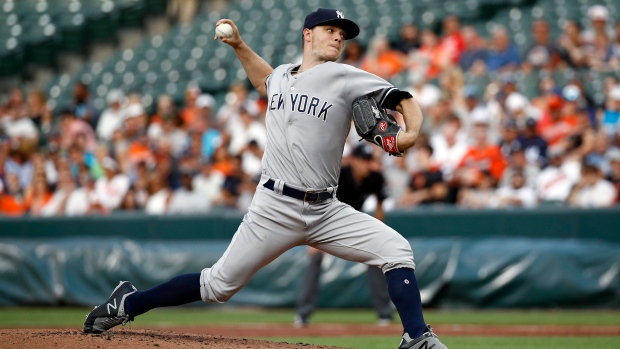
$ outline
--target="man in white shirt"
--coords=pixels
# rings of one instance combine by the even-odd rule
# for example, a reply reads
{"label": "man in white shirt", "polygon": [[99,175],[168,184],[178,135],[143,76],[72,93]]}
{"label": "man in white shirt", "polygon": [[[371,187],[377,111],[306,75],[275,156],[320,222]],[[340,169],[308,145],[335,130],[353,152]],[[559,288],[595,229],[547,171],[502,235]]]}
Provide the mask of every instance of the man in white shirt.
{"label": "man in white shirt", "polygon": [[596,208],[613,206],[616,202],[617,196],[615,189],[612,183],[604,179],[601,172],[596,166],[589,164],[583,164],[581,171],[581,179],[573,188],[569,197],[569,202],[571,206],[583,208]]}
{"label": "man in white shirt", "polygon": [[65,214],[68,216],[80,216],[90,214],[94,212],[109,213],[99,204],[99,200],[95,188],[95,182],[93,177],[88,173],[80,173],[78,180],[80,187],[74,190],[69,194],[65,208]]}
{"label": "man in white shirt", "polygon": [[105,171],[105,176],[98,179],[95,184],[95,191],[100,204],[105,208],[109,210],[113,210],[119,207],[129,188],[130,184],[130,179],[125,173],[117,173],[117,169],[118,167],[116,163],[112,158],[107,157],[102,160],[102,166]]}
{"label": "man in white shirt", "polygon": [[181,187],[177,188],[172,194],[166,214],[204,214],[208,212],[210,208],[210,202],[207,197],[193,188],[192,183],[192,175],[188,171],[181,174]]}
{"label": "man in white shirt", "polygon": [[549,148],[548,153],[550,164],[540,173],[536,182],[536,189],[538,196],[540,202],[561,203],[565,203],[571,191],[572,186],[579,180],[581,163],[573,160],[567,161],[564,160],[565,150],[554,146],[554,148]]}
{"label": "man in white shirt", "polygon": [[460,118],[453,116],[447,119],[441,126],[441,131],[430,138],[430,144],[433,149],[433,152],[431,160],[435,163],[440,164],[440,168],[445,180],[450,180],[456,168],[457,168],[468,149],[467,139],[466,134],[462,131]]}
{"label": "man in white shirt", "polygon": [[102,112],[97,125],[96,134],[99,139],[105,141],[109,141],[112,137],[115,131],[121,129],[123,125],[125,115],[122,106],[125,97],[122,91],[117,89],[114,89],[109,92],[106,98],[109,107]]}
{"label": "man in white shirt", "polygon": [[194,190],[206,198],[210,206],[218,205],[217,204],[221,198],[222,187],[226,177],[221,172],[212,169],[212,165],[209,161],[205,161],[202,165],[200,173],[194,176],[192,183]]}
{"label": "man in white shirt", "polygon": [[231,122],[229,125],[229,132],[231,136],[231,140],[229,146],[229,150],[232,155],[239,155],[243,149],[247,146],[250,141],[255,140],[260,148],[263,150],[267,139],[267,133],[264,125],[256,119],[256,117],[248,110],[241,108],[239,112],[239,122]]}
{"label": "man in white shirt", "polygon": [[530,187],[524,185],[526,181],[523,173],[519,170],[514,170],[512,174],[509,185],[503,186],[497,189],[495,195],[495,199],[497,202],[495,206],[505,208],[512,208],[516,207],[529,208],[534,208],[537,204],[536,192]]}

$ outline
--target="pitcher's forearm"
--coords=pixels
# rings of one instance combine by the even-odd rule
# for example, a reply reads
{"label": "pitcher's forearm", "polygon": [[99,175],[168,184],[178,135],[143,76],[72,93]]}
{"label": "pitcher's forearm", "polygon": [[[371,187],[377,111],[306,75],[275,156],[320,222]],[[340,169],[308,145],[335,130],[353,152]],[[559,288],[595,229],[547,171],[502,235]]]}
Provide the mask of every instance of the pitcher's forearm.
{"label": "pitcher's forearm", "polygon": [[412,98],[402,99],[395,109],[402,114],[406,127],[406,131],[402,132],[401,133],[398,138],[398,149],[403,151],[414,146],[418,139],[420,134],[423,122],[423,114],[417,102]]}
{"label": "pitcher's forearm", "polygon": [[273,70],[273,68],[261,57],[243,42],[238,45],[233,47],[235,52],[245,71],[251,83],[262,95],[266,95],[266,88],[265,83],[266,79]]}

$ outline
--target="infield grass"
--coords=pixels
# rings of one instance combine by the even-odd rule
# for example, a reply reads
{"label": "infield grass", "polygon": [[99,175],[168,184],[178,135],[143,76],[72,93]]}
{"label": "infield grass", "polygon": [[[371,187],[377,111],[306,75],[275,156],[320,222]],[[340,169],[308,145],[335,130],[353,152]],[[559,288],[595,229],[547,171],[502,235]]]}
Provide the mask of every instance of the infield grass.
{"label": "infield grass", "polygon": [[[459,324],[482,325],[492,324],[505,325],[611,325],[620,326],[620,310],[595,310],[591,311],[571,310],[559,310],[555,311],[539,310],[524,311],[518,310],[486,310],[482,311],[460,310],[425,310],[425,320],[431,324]],[[176,326],[212,324],[257,323],[292,323],[294,311],[290,309],[243,308],[220,306],[193,306],[153,310],[139,317],[136,325],[144,326],[155,325],[172,325]],[[0,307],[0,328],[35,327],[80,327],[91,308],[63,307],[59,308],[21,307]],[[377,317],[372,310],[319,309],[312,318],[312,323],[374,323]]]}

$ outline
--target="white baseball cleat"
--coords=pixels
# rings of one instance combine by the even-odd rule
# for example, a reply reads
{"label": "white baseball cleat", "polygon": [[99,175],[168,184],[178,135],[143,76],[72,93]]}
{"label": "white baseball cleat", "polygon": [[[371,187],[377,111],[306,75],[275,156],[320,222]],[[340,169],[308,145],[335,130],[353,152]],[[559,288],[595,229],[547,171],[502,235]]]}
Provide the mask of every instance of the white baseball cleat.
{"label": "white baseball cleat", "polygon": [[398,349],[448,349],[444,344],[439,341],[438,337],[434,334],[429,324],[426,329],[422,334],[415,338],[411,339],[408,333],[404,334]]}

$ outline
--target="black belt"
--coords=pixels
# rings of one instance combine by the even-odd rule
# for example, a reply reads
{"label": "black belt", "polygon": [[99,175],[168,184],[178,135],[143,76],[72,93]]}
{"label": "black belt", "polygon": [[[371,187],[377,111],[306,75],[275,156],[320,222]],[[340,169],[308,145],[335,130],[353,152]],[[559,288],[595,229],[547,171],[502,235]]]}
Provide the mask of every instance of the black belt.
{"label": "black belt", "polygon": [[[333,197],[333,192],[329,192],[325,190],[315,191],[303,191],[284,185],[282,193],[287,196],[301,200],[306,202],[313,203],[323,201],[329,199]],[[268,189],[273,191],[275,182],[273,179],[269,179],[263,186]]]}

